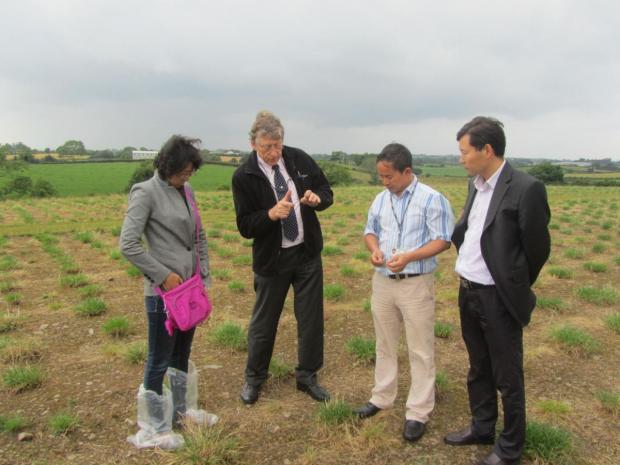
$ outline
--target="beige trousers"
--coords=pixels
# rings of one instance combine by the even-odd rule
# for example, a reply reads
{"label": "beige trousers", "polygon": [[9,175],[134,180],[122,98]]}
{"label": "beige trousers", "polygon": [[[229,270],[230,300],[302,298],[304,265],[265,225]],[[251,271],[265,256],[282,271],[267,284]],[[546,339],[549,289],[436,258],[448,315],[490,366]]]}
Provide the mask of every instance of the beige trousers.
{"label": "beige trousers", "polygon": [[398,371],[397,360],[402,321],[404,323],[410,367],[411,382],[406,405],[406,419],[426,423],[434,407],[435,397],[434,322],[435,305],[434,296],[434,277],[431,273],[399,280],[394,280],[376,272],[373,277],[371,305],[376,338],[375,384],[372,390],[371,403],[382,409],[391,408],[397,395],[397,379]]}

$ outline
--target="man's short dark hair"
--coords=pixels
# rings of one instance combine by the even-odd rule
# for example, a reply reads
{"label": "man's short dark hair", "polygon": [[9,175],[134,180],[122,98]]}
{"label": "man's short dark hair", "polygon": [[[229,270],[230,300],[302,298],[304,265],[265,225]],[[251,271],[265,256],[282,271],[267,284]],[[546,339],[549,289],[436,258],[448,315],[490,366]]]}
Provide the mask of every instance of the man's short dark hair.
{"label": "man's short dark hair", "polygon": [[457,134],[457,142],[466,135],[470,135],[470,145],[480,150],[488,143],[493,149],[496,156],[503,157],[505,152],[506,141],[502,123],[498,120],[491,117],[477,116],[461,128]]}
{"label": "man's short dark hair", "polygon": [[395,169],[402,173],[407,167],[412,168],[412,154],[404,145],[397,143],[391,143],[384,147],[383,149],[377,157],[376,163],[382,162],[391,163],[394,169]]}
{"label": "man's short dark hair", "polygon": [[176,174],[181,173],[190,162],[195,170],[199,169],[203,162],[198,146],[201,142],[200,139],[192,139],[178,135],[173,135],[163,146],[153,161],[153,165],[157,170],[160,177],[165,180]]}

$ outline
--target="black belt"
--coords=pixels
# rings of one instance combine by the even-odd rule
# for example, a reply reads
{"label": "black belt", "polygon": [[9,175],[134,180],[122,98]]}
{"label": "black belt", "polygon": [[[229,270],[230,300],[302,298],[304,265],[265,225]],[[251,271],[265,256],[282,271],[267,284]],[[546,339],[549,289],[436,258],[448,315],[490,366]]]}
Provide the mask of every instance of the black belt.
{"label": "black belt", "polygon": [[404,274],[394,274],[388,275],[388,278],[396,280],[399,280],[413,277],[417,277],[421,275],[421,274],[418,273],[414,274],[406,273],[402,273]]}
{"label": "black belt", "polygon": [[474,282],[468,280],[462,277],[460,277],[460,286],[466,289],[486,289],[493,288],[495,287],[494,283],[493,285],[487,285]]}

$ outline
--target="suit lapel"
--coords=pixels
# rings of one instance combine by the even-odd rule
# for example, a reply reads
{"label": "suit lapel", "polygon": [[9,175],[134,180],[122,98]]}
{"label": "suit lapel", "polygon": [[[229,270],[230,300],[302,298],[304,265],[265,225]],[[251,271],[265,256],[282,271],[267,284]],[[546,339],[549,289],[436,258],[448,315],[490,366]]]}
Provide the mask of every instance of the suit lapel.
{"label": "suit lapel", "polygon": [[469,215],[477,192],[473,184],[473,179],[470,181],[468,186],[469,190],[464,209],[463,216],[464,223],[467,224]]}
{"label": "suit lapel", "polygon": [[512,168],[506,161],[506,164],[501,172],[493,192],[485,220],[483,232],[488,228],[493,221],[495,217],[500,204],[506,193],[509,189],[512,175]]}

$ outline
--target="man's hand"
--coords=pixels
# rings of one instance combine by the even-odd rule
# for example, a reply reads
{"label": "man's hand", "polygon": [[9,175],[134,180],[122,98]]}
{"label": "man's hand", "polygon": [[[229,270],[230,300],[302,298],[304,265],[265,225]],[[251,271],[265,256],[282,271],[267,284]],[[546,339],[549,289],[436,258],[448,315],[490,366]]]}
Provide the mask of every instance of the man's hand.
{"label": "man's hand", "polygon": [[385,262],[384,256],[380,249],[375,249],[372,253],[370,258],[373,265],[378,266],[383,266]]}
{"label": "man's hand", "polygon": [[405,255],[401,253],[393,256],[386,264],[387,268],[394,273],[400,273],[405,267],[409,262],[406,258]]}
{"label": "man's hand", "polygon": [[321,203],[321,200],[319,196],[311,191],[312,190],[306,190],[303,197],[300,199],[300,203],[311,207],[315,207]]}
{"label": "man's hand", "polygon": [[273,221],[284,219],[288,217],[293,207],[293,203],[291,201],[291,196],[292,194],[290,190],[288,190],[284,197],[273,207],[268,211],[268,217]]}
{"label": "man's hand", "polygon": [[183,279],[177,274],[173,272],[170,272],[160,287],[163,288],[164,291],[168,291],[173,289],[183,283]]}

